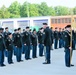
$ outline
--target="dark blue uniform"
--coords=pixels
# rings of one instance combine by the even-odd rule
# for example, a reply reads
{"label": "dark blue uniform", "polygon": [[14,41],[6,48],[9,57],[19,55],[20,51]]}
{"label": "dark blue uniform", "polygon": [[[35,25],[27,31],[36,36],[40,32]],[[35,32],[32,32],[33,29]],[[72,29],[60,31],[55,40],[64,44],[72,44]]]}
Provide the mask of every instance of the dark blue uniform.
{"label": "dark blue uniform", "polygon": [[46,29],[44,31],[45,34],[44,39],[44,45],[46,48],[45,56],[46,58],[46,63],[43,64],[49,64],[50,62],[50,50],[51,52],[50,48],[51,50],[52,41],[51,37],[52,33],[50,29],[48,28],[50,27],[46,27]]}
{"label": "dark blue uniform", "polygon": [[30,46],[31,42],[30,33],[26,31],[23,33],[23,39],[24,41],[23,42],[25,50],[25,58],[26,60],[30,59]]}
{"label": "dark blue uniform", "polygon": [[38,35],[38,39],[39,47],[39,56],[43,56],[44,43],[44,35],[41,31]]}
{"label": "dark blue uniform", "polygon": [[59,48],[60,48],[64,47],[62,45],[62,32],[60,30],[58,34],[59,38]]}
{"label": "dark blue uniform", "polygon": [[[71,34],[70,32],[66,30],[65,33],[64,39],[65,43],[65,47],[64,45],[65,49],[65,65],[68,67],[72,66],[71,65],[70,60],[71,62],[70,58],[71,60],[70,49],[69,48],[70,46]],[[72,44],[73,46],[73,43]]]}
{"label": "dark blue uniform", "polygon": [[4,39],[2,33],[0,33],[0,66],[4,66],[4,56],[5,44]]}
{"label": "dark blue uniform", "polygon": [[32,36],[32,41],[31,39],[33,48],[32,53],[32,58],[37,58],[37,35],[33,33]]}
{"label": "dark blue uniform", "polygon": [[17,62],[23,61],[21,59],[22,47],[22,39],[21,34],[17,33],[15,39],[14,40],[14,44],[16,48],[16,54]]}
{"label": "dark blue uniform", "polygon": [[58,39],[59,39],[58,35],[58,31],[54,31],[54,48],[57,49],[58,43]]}
{"label": "dark blue uniform", "polygon": [[12,56],[13,58],[13,40],[8,37],[6,41],[6,47],[7,51],[8,55],[7,53],[8,62],[9,64],[13,63]]}

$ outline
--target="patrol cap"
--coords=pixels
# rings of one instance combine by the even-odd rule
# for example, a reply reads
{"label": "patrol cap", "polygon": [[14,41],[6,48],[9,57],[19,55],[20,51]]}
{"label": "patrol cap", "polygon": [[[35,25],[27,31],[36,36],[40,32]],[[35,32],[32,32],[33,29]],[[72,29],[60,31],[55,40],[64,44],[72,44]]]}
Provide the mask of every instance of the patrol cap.
{"label": "patrol cap", "polygon": [[35,27],[33,30],[34,31],[36,31]]}
{"label": "patrol cap", "polygon": [[44,28],[42,27],[39,29],[42,30]]}
{"label": "patrol cap", "polygon": [[43,23],[43,25],[47,25],[47,23]]}
{"label": "patrol cap", "polygon": [[12,34],[13,33],[8,33],[8,36]]}
{"label": "patrol cap", "polygon": [[29,26],[27,26],[26,29],[29,29]]}
{"label": "patrol cap", "polygon": [[71,28],[71,25],[68,25],[64,28],[66,29],[67,28]]}
{"label": "patrol cap", "polygon": [[57,28],[58,27],[54,28],[57,29]]}
{"label": "patrol cap", "polygon": [[7,27],[4,29],[8,29],[8,27]]}
{"label": "patrol cap", "polygon": [[18,28],[18,30],[21,30],[21,28]]}
{"label": "patrol cap", "polygon": [[14,29],[14,31],[17,31],[17,29]]}

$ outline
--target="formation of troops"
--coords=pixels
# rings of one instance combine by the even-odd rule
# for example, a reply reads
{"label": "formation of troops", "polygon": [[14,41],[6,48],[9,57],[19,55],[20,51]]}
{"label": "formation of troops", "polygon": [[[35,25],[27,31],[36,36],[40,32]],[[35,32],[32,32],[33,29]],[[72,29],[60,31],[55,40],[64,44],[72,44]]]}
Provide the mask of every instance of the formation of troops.
{"label": "formation of troops", "polygon": [[[51,27],[50,29],[47,24],[48,23],[43,23],[43,27],[40,28],[39,31],[36,31],[36,29],[31,30],[28,26],[24,29],[23,28],[23,32],[21,32],[21,28],[16,29],[15,28],[14,33],[10,33],[9,30],[9,28],[7,27],[5,28],[5,32],[3,28],[0,28],[0,65],[1,67],[6,66],[4,63],[4,59],[6,55],[8,64],[14,64],[12,57],[13,59],[13,55],[17,56],[16,57],[16,61],[18,62],[22,62],[24,60],[20,59],[22,58],[22,54],[26,55],[25,56],[25,60],[31,60],[30,56],[30,52],[32,49],[32,58],[37,58],[37,50],[40,50],[39,51],[39,55],[40,57],[45,56],[45,62],[42,64],[50,64],[51,62],[51,54],[50,54],[51,52],[49,51],[53,50],[53,43],[54,45],[54,49],[63,48],[64,46],[65,51],[64,49],[65,53],[65,63],[66,67],[67,67],[75,66],[70,63],[71,60],[70,57],[70,50],[73,50],[71,51],[75,50],[76,40],[76,32],[72,30],[72,41],[73,45],[72,43],[73,48],[72,49],[70,45],[71,35],[71,25],[67,25],[64,29],[59,28],[58,30],[57,26],[53,32],[53,28]],[[37,45],[39,48],[40,49],[37,49]]]}

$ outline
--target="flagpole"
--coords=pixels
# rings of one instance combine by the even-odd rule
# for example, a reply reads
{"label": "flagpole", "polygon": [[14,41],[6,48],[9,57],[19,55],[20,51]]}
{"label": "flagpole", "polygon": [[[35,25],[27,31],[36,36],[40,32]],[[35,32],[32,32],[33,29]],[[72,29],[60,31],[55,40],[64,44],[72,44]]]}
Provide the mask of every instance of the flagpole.
{"label": "flagpole", "polygon": [[72,35],[73,23],[73,8],[71,11],[71,31],[70,42],[70,48],[71,46],[70,53],[70,64],[71,66],[72,56],[72,41],[73,43],[72,38],[73,35]]}

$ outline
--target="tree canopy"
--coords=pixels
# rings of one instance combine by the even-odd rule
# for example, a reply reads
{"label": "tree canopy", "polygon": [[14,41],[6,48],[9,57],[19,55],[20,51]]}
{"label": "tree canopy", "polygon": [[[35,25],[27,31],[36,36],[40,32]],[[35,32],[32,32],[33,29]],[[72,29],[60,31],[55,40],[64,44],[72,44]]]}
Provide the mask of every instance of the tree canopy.
{"label": "tree canopy", "polygon": [[67,15],[71,15],[71,9],[73,9],[74,16],[75,14],[76,16],[76,7],[72,8],[70,8],[63,6],[57,6],[55,7],[49,6],[45,3],[47,2],[43,2],[40,4],[32,4],[28,2],[25,1],[22,5],[16,1],[14,2],[7,8],[3,5],[0,9],[0,18],[13,18],[26,17],[40,16],[56,16]]}

